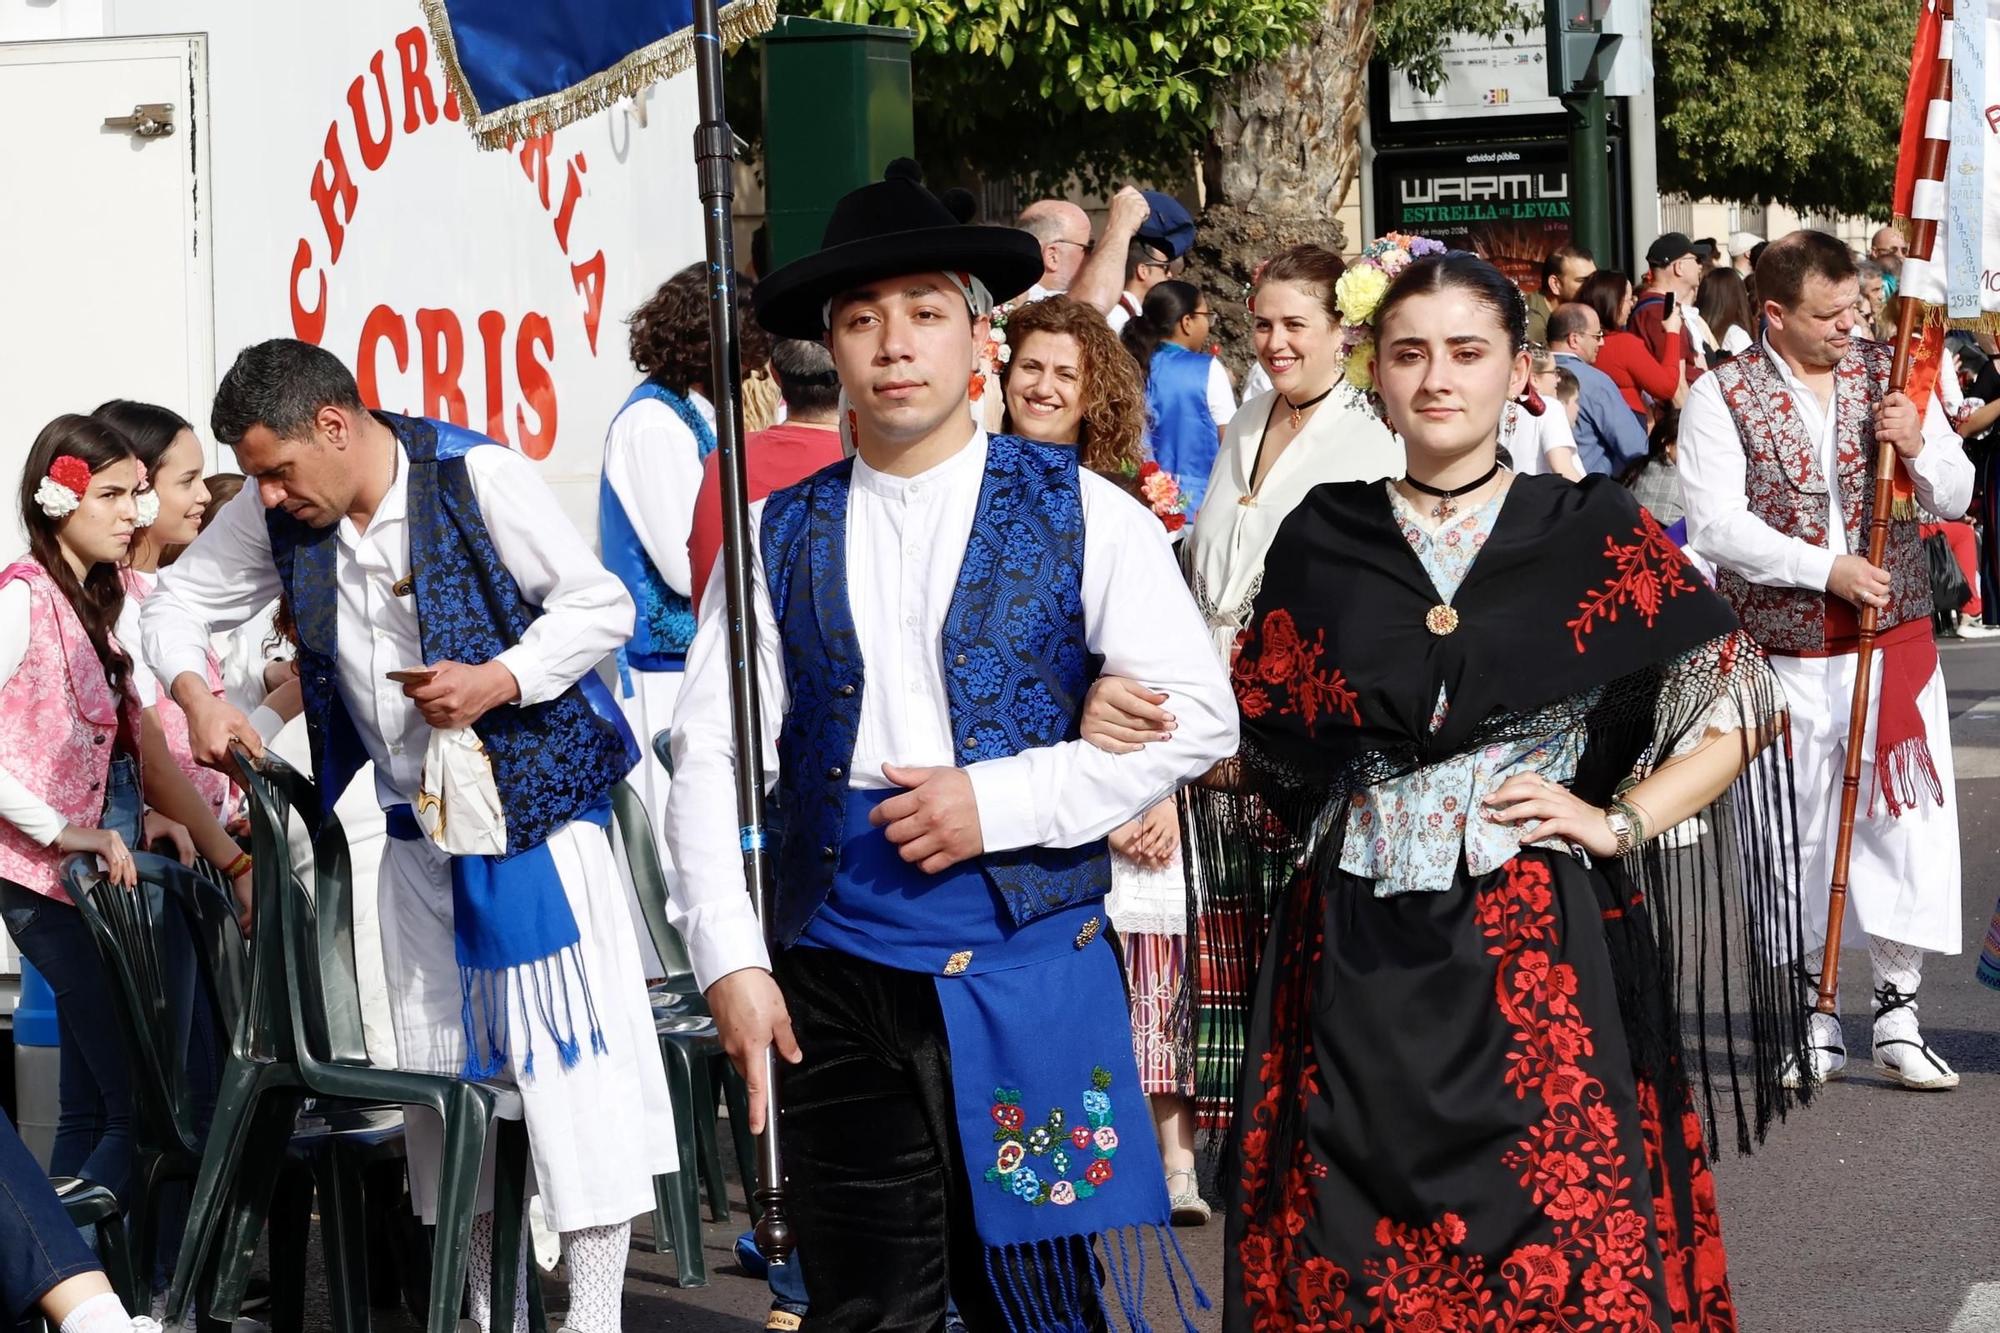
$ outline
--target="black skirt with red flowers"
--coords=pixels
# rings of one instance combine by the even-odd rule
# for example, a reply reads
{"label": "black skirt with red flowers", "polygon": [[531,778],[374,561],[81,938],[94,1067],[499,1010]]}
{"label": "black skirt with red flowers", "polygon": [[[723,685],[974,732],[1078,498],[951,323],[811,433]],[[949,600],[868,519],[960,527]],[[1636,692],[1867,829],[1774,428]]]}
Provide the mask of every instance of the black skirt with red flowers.
{"label": "black skirt with red flowers", "polygon": [[1450,891],[1377,897],[1373,882],[1334,872],[1324,885],[1296,884],[1273,929],[1272,951],[1307,950],[1307,958],[1262,968],[1246,1063],[1227,1242],[1225,1330],[1451,1332],[1462,1330],[1733,1330],[1735,1319],[1701,1126],[1661,1025],[1668,1022],[1643,908],[1619,878],[1557,853],[1525,851],[1495,873],[1459,880]]}

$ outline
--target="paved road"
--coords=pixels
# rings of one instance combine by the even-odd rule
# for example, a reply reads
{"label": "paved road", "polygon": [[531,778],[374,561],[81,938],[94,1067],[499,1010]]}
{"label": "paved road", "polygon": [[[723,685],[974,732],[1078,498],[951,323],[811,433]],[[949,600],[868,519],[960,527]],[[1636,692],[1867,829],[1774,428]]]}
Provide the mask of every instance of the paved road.
{"label": "paved road", "polygon": [[[2000,640],[1944,645],[1944,662],[1951,689],[1965,865],[1965,955],[1932,960],[1923,991],[1925,1031],[1964,1075],[1956,1093],[1908,1093],[1876,1077],[1866,1063],[1778,1132],[1758,1156],[1719,1164],[1719,1187],[1741,1324],[1748,1333],[2000,1333],[2000,996],[1973,981],[1972,966],[2000,885]],[[628,1286],[627,1327],[639,1333],[712,1333],[759,1328],[768,1302],[763,1286],[737,1274],[728,1247],[745,1220],[739,1212],[735,1227],[708,1229],[709,1287],[685,1292],[672,1285],[673,1259],[636,1253]],[[1221,1262],[1220,1225],[1182,1235],[1206,1285],[1215,1290]],[[1869,1022],[1858,990],[1845,1021],[1850,1052],[1867,1051]],[[1850,953],[1848,976],[1867,977],[1866,953]],[[1178,1328],[1169,1310],[1159,1310],[1159,1329]],[[1220,1326],[1212,1313],[1197,1319],[1205,1333]]]}

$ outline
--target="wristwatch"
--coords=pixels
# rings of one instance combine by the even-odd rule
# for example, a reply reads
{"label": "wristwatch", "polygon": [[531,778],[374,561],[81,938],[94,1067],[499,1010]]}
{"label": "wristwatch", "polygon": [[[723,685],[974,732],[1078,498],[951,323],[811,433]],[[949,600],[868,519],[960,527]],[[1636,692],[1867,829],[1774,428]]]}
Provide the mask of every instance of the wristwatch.
{"label": "wristwatch", "polygon": [[1620,858],[1627,856],[1633,849],[1636,839],[1636,831],[1631,817],[1622,809],[1614,808],[1605,813],[1606,826],[1616,839],[1614,855]]}

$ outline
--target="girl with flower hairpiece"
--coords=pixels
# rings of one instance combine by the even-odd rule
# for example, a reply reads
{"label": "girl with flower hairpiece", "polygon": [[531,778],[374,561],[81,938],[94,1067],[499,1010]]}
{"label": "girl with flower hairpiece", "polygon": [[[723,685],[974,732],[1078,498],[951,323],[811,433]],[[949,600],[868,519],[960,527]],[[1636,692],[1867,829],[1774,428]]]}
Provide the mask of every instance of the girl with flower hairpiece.
{"label": "girl with flower hairpiece", "polygon": [[86,1177],[122,1194],[130,1183],[133,1154],[130,1076],[110,989],[86,925],[60,881],[60,864],[71,852],[95,856],[115,882],[136,883],[132,848],[140,836],[136,762],[138,712],[131,690],[132,663],[112,632],[124,597],[118,571],[136,529],[141,470],[128,442],[117,432],[84,416],[64,415],[48,424],[29,451],[18,499],[30,552],[0,573],[0,915],[19,950],[54,989],[60,1020],[60,1111],[50,1170],[56,1175]]}
{"label": "girl with flower hairpiece", "polygon": [[[1349,362],[1405,445],[1404,477],[1316,487],[1273,544],[1233,670],[1244,744],[1210,787],[1191,792],[1189,826],[1204,873],[1197,919],[1263,950],[1233,1143],[1225,1330],[1473,1328],[1724,1330],[1735,1321],[1707,1156],[1725,1105],[1745,1150],[1790,1103],[1780,1072],[1805,1041],[1788,974],[1801,926],[1788,884],[1788,761],[1774,738],[1785,706],[1769,664],[1652,519],[1609,478],[1514,477],[1499,458],[1503,410],[1526,386],[1525,306],[1517,289],[1488,262],[1388,239],[1374,280],[1350,282]],[[1682,1053],[1682,1002],[1743,1020],[1742,1041]],[[1649,840],[1699,812],[1717,835],[1690,855]]]}

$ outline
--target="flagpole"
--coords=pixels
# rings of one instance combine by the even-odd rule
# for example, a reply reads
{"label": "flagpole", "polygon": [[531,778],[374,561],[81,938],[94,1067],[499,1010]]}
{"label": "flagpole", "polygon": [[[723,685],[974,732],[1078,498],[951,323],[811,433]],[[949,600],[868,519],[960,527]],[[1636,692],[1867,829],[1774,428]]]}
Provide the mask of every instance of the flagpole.
{"label": "flagpole", "polygon": [[[742,378],[736,317],[738,296],[733,249],[733,137],[724,112],[721,36],[717,0],[694,0],[695,65],[699,121],[694,137],[700,196],[704,206],[706,253],[710,276],[711,392],[719,451],[723,532],[722,565],[728,622],[728,654],[734,666],[730,686],[738,813],[746,885],[768,938],[775,907],[765,854],[763,741],[760,722],[740,394]],[[754,1235],[760,1252],[771,1265],[787,1263],[794,1247],[784,1206],[782,1161],[779,1145],[779,1086],[776,1053],[768,1047],[762,1058],[766,1108],[765,1130],[759,1135],[754,1199],[760,1211]]]}
{"label": "flagpole", "polygon": [[[1848,893],[1852,847],[1872,685],[1872,670],[1876,647],[1878,611],[1872,604],[1861,609],[1855,683],[1852,695],[1840,797],[1839,818],[1829,887],[1825,937],[1816,1011],[1829,1016],[1837,1013],[1839,959]],[[1867,549],[1868,564],[1882,568],[1889,534],[1897,458],[1893,445],[1879,441],[1875,466],[1874,506]],[[1908,381],[1915,339],[1923,311],[1922,303],[1907,295],[1900,298],[1888,393],[1902,393]],[[1947,142],[1925,136],[1920,142],[1916,172],[1918,180],[1943,181],[1946,172]],[[1937,221],[1912,218],[1908,253],[1929,258],[1935,251]],[[1951,94],[1950,62],[1941,61],[1934,77],[1931,98],[1949,101]],[[1952,22],[1954,0],[1939,0],[1937,13],[1943,24]]]}

